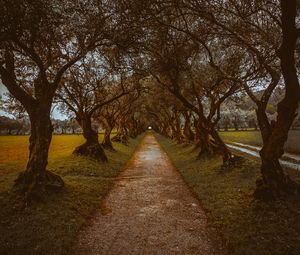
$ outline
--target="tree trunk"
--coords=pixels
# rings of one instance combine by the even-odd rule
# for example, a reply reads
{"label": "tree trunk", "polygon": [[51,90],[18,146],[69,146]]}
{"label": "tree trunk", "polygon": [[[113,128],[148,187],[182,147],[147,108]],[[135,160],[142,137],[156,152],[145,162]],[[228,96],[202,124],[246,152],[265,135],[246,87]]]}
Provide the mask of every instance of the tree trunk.
{"label": "tree trunk", "polygon": [[254,193],[255,197],[260,199],[269,200],[273,199],[285,193],[292,193],[299,190],[299,185],[291,180],[288,176],[284,174],[282,167],[280,166],[279,159],[284,154],[284,145],[288,137],[288,133],[293,121],[296,116],[296,112],[299,105],[300,95],[300,88],[297,75],[297,71],[295,67],[295,58],[294,54],[297,40],[297,34],[295,22],[296,12],[296,0],[291,1],[281,0],[282,20],[282,29],[283,39],[279,54],[281,62],[281,68],[285,84],[285,96],[282,101],[278,104],[277,111],[278,112],[277,119],[270,127],[270,134],[264,143],[262,150],[260,152],[262,162],[261,169],[262,178],[257,181],[257,187]]}
{"label": "tree trunk", "polygon": [[99,161],[106,162],[108,160],[103,149],[99,143],[98,138],[98,134],[92,128],[91,118],[90,116],[86,114],[87,115],[77,116],[77,118],[76,118],[79,124],[83,131],[83,135],[86,140],[86,142],[75,149],[73,153],[77,155],[85,156],[90,157]]}
{"label": "tree trunk", "polygon": [[256,110],[256,114],[258,123],[260,130],[262,138],[263,144],[266,144],[268,141],[270,137],[272,132],[271,123],[270,123],[265,111],[265,107],[260,105],[258,105],[258,109]]}
{"label": "tree trunk", "polygon": [[211,157],[215,155],[221,155],[223,160],[223,165],[226,166],[235,161],[230,151],[225,144],[217,132],[212,125],[200,123],[198,126],[199,137],[199,141],[198,145],[201,149],[199,153],[198,158],[209,157]]}
{"label": "tree trunk", "polygon": [[237,122],[236,121],[235,119],[233,123],[234,125],[235,131],[239,131],[239,127]]}
{"label": "tree trunk", "polygon": [[111,140],[114,142],[123,143],[121,144],[128,145],[129,138],[128,137],[126,133],[126,129],[122,128],[120,128],[117,133],[116,136],[114,136]]}
{"label": "tree trunk", "polygon": [[200,159],[204,157],[211,157],[214,155],[214,151],[212,146],[210,145],[209,138],[209,134],[208,130],[201,127],[198,127],[199,139],[198,144],[197,142],[197,147],[200,147],[200,151],[198,155],[199,160]]}
{"label": "tree trunk", "polygon": [[38,105],[33,111],[29,111],[29,115],[31,123],[31,133],[29,141],[30,142],[29,149],[29,159],[27,165],[26,170],[20,174],[16,180],[15,187],[25,195],[26,200],[38,200],[44,198],[45,193],[50,189],[58,189],[63,187],[64,183],[62,179],[57,175],[46,170],[46,167],[48,163],[48,152],[52,137],[53,127],[50,118],[50,110],[51,106],[45,105]]}
{"label": "tree trunk", "polygon": [[104,136],[102,144],[103,148],[113,151],[115,151],[115,150],[111,141],[110,137],[112,130],[112,129],[110,126],[106,128],[104,134]]}
{"label": "tree trunk", "polygon": [[194,127],[195,131],[194,140],[196,143],[197,145],[200,141],[200,133],[199,120],[197,120],[194,116]]}
{"label": "tree trunk", "polygon": [[177,119],[173,119],[173,123],[174,123],[172,126],[172,134],[173,140],[174,138],[177,142],[177,143],[181,144],[183,141],[183,137],[181,133],[181,130],[180,125]]}
{"label": "tree trunk", "polygon": [[137,137],[139,131],[138,130],[138,121],[134,119],[136,118],[132,117],[130,122],[128,126],[129,128],[129,137],[133,138],[133,139]]}
{"label": "tree trunk", "polygon": [[216,145],[216,150],[218,154],[222,155],[223,160],[223,164],[230,164],[234,158],[232,154],[224,142],[219,135],[217,131],[213,128],[211,128],[211,135],[214,140],[214,141]]}
{"label": "tree trunk", "polygon": [[186,139],[186,140],[190,141],[194,141],[195,137],[195,135],[192,130],[191,127],[190,118],[189,116],[185,116],[184,132],[183,130],[183,132]]}

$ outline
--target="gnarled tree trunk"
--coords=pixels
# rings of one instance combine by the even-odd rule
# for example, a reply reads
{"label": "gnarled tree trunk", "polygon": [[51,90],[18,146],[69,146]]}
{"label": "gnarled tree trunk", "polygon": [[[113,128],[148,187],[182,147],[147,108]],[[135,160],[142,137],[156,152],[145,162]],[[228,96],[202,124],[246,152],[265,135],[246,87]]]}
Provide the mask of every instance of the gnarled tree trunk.
{"label": "gnarled tree trunk", "polygon": [[117,133],[112,139],[113,142],[123,143],[123,144],[127,145],[129,140],[126,129],[123,127],[119,127],[117,131]]}
{"label": "gnarled tree trunk", "polygon": [[204,157],[210,157],[214,155],[215,153],[213,145],[212,147],[209,140],[209,134],[208,130],[198,126],[197,131],[198,129],[198,141],[197,146],[200,147],[200,151],[198,155],[199,160],[200,159]]}
{"label": "gnarled tree trunk", "polygon": [[107,125],[106,129],[105,127],[104,137],[102,143],[103,148],[113,151],[115,151],[114,147],[113,146],[112,142],[110,138],[112,130],[112,127],[109,125]]}
{"label": "gnarled tree trunk", "polygon": [[261,131],[263,146],[260,153],[262,163],[261,166],[261,177],[256,181],[257,187],[254,193],[254,196],[259,199],[267,200],[271,200],[285,193],[290,193],[299,188],[297,184],[290,179],[284,172],[280,164],[279,159],[284,154],[284,144],[288,137],[288,133],[289,129],[292,124],[297,108],[295,102],[296,96],[294,100],[282,101],[278,106],[278,113],[277,122],[273,122],[269,123],[266,118],[266,114],[258,109],[257,111],[258,121]]}
{"label": "gnarled tree trunk", "polygon": [[219,135],[219,134],[215,129],[213,126],[210,131],[210,133],[213,139],[215,144],[217,145],[216,148],[217,153],[221,155],[223,160],[223,166],[228,165],[233,162],[237,159],[237,157],[232,155],[232,154],[224,142]]}
{"label": "gnarled tree trunk", "polygon": [[191,117],[188,113],[184,113],[184,116],[185,120],[183,133],[186,139],[186,140],[190,141],[194,141],[195,137],[195,135],[192,130],[191,127]]}
{"label": "gnarled tree trunk", "polygon": [[171,125],[172,135],[172,139],[175,139],[179,144],[183,142],[183,135],[182,137],[180,126],[176,119],[174,119],[173,123],[175,124]]}
{"label": "gnarled tree trunk", "polygon": [[26,170],[20,174],[16,180],[15,187],[24,194],[26,199],[42,199],[47,191],[50,189],[58,189],[64,186],[63,180],[57,175],[46,170],[46,167],[48,163],[48,152],[52,137],[53,127],[50,118],[50,114],[51,104],[42,103],[37,105],[30,111],[28,111],[31,123],[31,132],[29,150],[29,159],[27,165]]}
{"label": "gnarled tree trunk", "polygon": [[86,142],[75,149],[73,153],[77,155],[87,156],[100,161],[105,162],[107,161],[107,158],[103,149],[99,143],[98,138],[98,133],[93,130],[90,116],[86,114],[83,114],[76,117],[76,118],[83,131],[83,135],[86,140]]}
{"label": "gnarled tree trunk", "polygon": [[214,128],[213,126],[208,124],[208,123],[205,124],[199,121],[198,120],[197,127],[196,126],[199,137],[199,140],[197,144],[200,148],[200,152],[199,153],[198,158],[209,157],[216,155],[221,155],[223,159],[223,165],[228,164],[230,163],[232,158],[232,154],[223,141],[220,137],[218,133]]}

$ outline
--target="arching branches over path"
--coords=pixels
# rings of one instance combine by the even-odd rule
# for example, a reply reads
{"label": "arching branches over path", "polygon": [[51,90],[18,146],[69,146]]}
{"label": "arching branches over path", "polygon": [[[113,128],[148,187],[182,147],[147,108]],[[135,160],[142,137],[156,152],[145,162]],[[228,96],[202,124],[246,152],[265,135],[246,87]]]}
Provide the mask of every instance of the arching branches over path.
{"label": "arching branches over path", "polygon": [[[146,129],[140,125],[144,124],[140,122],[142,118],[140,115],[141,111],[141,105],[143,101],[143,94],[144,88],[141,83],[139,89],[134,93],[132,93],[125,97],[119,100],[120,109],[115,123],[117,132],[116,136],[113,137],[113,141],[117,142],[121,142],[127,144],[129,137],[134,138]],[[140,82],[139,74],[136,78],[139,79],[134,82]]]}
{"label": "arching branches over path", "polygon": [[[175,140],[179,143],[182,143],[184,141],[184,137],[181,131],[181,127],[182,111],[185,111],[186,109],[179,100],[175,97],[169,92],[162,87],[155,83],[155,81],[152,81],[152,85],[148,100],[145,101],[145,111],[151,121],[150,122],[156,131],[169,138]],[[152,97],[155,100],[151,100]]]}
{"label": "arching branches over path", "polygon": [[[154,1],[144,7],[149,17],[146,23],[148,27],[149,35],[143,49],[149,57],[149,73],[163,86],[180,100],[184,106],[191,110],[197,115],[196,125],[203,130],[198,133],[207,138],[206,133],[210,132],[209,136],[214,136],[213,122],[218,119],[218,106],[214,106],[220,96],[218,89],[212,88],[219,95],[212,101],[211,109],[213,114],[215,107],[216,115],[210,114],[207,106],[209,101],[208,93],[202,92],[209,82],[204,78],[208,67],[215,71],[210,71],[210,76],[220,84],[230,84],[238,89],[242,88],[241,94],[246,93],[256,105],[257,116],[264,144],[261,154],[262,162],[262,179],[257,182],[258,186],[254,196],[261,198],[273,198],[286,192],[293,192],[298,186],[284,174],[278,160],[283,154],[283,146],[287,139],[288,131],[292,125],[299,102],[299,82],[297,75],[299,64],[294,54],[299,54],[299,28],[295,25],[299,17],[299,4],[296,0],[290,1],[209,1],[201,0],[183,1]],[[285,98],[278,104],[277,119],[274,123],[267,117],[267,106],[273,92],[277,86],[285,88]],[[195,89],[188,84],[199,84],[194,77],[200,77],[200,86]],[[222,143],[216,134],[213,140],[218,142],[221,149]],[[193,72],[194,66],[200,66],[197,72]],[[200,144],[205,147],[205,138]],[[225,162],[227,153],[223,150]],[[193,68],[188,67],[193,63]],[[213,121],[208,120],[213,116]],[[223,91],[223,95],[228,93]]]}
{"label": "arching branches over path", "polygon": [[[295,118],[300,99],[299,76],[300,58],[299,35],[299,1],[271,0],[245,1],[235,0],[221,1],[191,0],[111,1],[87,1],[84,5],[67,0],[60,4],[55,0],[20,1],[4,1],[0,33],[0,70],[1,80],[11,94],[28,113],[31,123],[30,154],[26,170],[17,180],[17,185],[26,197],[40,197],[49,187],[56,188],[64,186],[62,179],[46,170],[49,146],[52,138],[52,127],[50,115],[53,100],[55,96],[76,118],[83,131],[86,143],[75,150],[80,154],[93,156],[100,160],[107,160],[98,140],[97,132],[92,129],[92,120],[97,120],[105,129],[104,147],[113,150],[110,137],[113,128],[118,132],[113,140],[126,143],[129,137],[134,137],[149,125],[161,133],[179,142],[194,141],[201,150],[199,156],[221,155],[226,166],[232,161],[232,155],[216,131],[216,127],[221,117],[222,108],[229,98],[246,96],[252,100],[263,140],[261,175],[254,195],[258,198],[271,199],[298,189],[298,185],[287,176],[280,165],[279,160],[283,153],[289,130]],[[271,121],[267,113],[268,105],[276,88],[286,92],[276,110],[277,119]]]}
{"label": "arching branches over path", "polygon": [[[297,75],[295,55],[299,36],[299,30],[296,26],[296,19],[299,19],[299,5],[297,8],[297,1],[262,1],[231,1],[219,2],[211,1],[206,3],[202,1],[200,6],[199,1],[183,2],[182,8],[189,12],[189,15],[200,18],[221,35],[223,40],[228,41],[228,45],[237,51],[241,49],[245,52],[245,63],[244,67],[250,75],[246,80],[240,76],[239,79],[245,91],[257,106],[256,113],[263,140],[263,148],[261,152],[262,165],[261,169],[262,177],[257,183],[256,198],[270,199],[286,192],[292,192],[299,187],[284,174],[278,159],[283,155],[285,143],[287,139],[289,130],[293,122],[300,98],[299,87],[299,82]],[[285,98],[278,104],[276,121],[271,122],[266,113],[266,109],[272,93],[279,83],[285,88]],[[193,36],[194,40],[200,42],[199,37],[189,29],[188,33]],[[261,96],[255,95],[255,89],[262,90]],[[227,76],[223,70],[219,69]],[[251,87],[256,87],[252,91]]]}
{"label": "arching branches over path", "polygon": [[0,43],[0,70],[1,80],[10,93],[14,97],[21,103],[28,113],[31,122],[30,153],[26,169],[16,181],[16,185],[27,200],[42,198],[49,188],[59,188],[63,186],[63,182],[60,177],[46,170],[49,146],[51,141],[53,128],[50,119],[51,106],[54,96],[66,71],[72,66],[97,48],[118,46],[125,50],[135,39],[134,29],[124,30],[128,21],[116,6],[116,2],[112,1],[107,2],[89,1],[83,5],[77,1],[65,1],[61,3],[52,0],[18,1],[4,1],[2,8]]}
{"label": "arching branches over path", "polygon": [[[201,61],[207,58],[206,53],[186,35],[180,32],[169,29],[162,28],[162,31],[158,31],[150,46],[146,47],[149,58],[149,71],[157,83],[163,87],[176,97],[184,106],[195,114],[197,122],[195,126],[199,141],[199,146],[202,148],[199,156],[219,154],[223,155],[224,163],[228,163],[231,159],[231,154],[224,143],[215,130],[215,126],[220,118],[220,108],[222,103],[239,89],[240,83],[227,78],[219,73],[206,62]],[[228,51],[228,59],[223,59],[222,68],[230,71],[233,77],[240,72],[239,68],[240,64],[240,57],[238,54]],[[216,46],[215,53],[218,57],[218,50],[226,51],[223,49],[218,49]],[[218,58],[222,58],[221,53]]]}
{"label": "arching branches over path", "polygon": [[103,150],[98,141],[98,133],[92,127],[92,121],[104,107],[112,107],[115,103],[115,101],[121,100],[123,96],[128,96],[130,99],[132,93],[136,93],[140,88],[138,79],[133,77],[127,77],[122,68],[112,69],[111,64],[106,62],[99,52],[88,56],[80,63],[70,68],[62,84],[57,96],[69,111],[73,112],[78,123],[82,129],[84,137],[86,141],[84,144],[76,148],[74,154],[89,156],[102,161],[108,161]]}
{"label": "arching branches over path", "polygon": [[[17,179],[16,183],[27,199],[42,197],[48,187],[60,187],[64,185],[61,178],[46,170],[48,155],[48,151],[52,135],[52,125],[50,119],[51,107],[54,95],[65,72],[74,64],[81,59],[98,45],[107,41],[103,36],[107,28],[109,18],[100,5],[94,13],[97,17],[101,10],[100,19],[94,19],[93,15],[88,17],[83,14],[92,6],[88,5],[84,8],[78,8],[72,1],[68,1],[62,6],[56,6],[54,1],[46,1],[40,0],[33,3],[29,1],[6,1],[4,13],[5,26],[1,30],[1,64],[0,68],[1,80],[8,90],[24,107],[29,115],[31,123],[30,152],[29,160],[25,171]],[[70,13],[78,18],[77,24],[71,19]]]}

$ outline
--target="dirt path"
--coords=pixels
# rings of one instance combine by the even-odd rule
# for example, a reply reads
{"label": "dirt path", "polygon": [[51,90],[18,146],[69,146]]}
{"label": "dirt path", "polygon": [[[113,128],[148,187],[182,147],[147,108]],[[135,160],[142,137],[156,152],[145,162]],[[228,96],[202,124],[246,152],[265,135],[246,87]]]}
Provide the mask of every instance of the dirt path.
{"label": "dirt path", "polygon": [[130,254],[142,255],[147,254],[197,254],[202,255],[227,254],[215,232],[208,227],[206,217],[198,202],[193,196],[179,174],[174,168],[165,152],[161,148],[152,134],[148,134],[145,138],[105,201],[104,206],[107,213],[104,215],[99,212],[94,218],[89,226],[80,233],[77,244],[71,254],[103,254],[107,255]]}

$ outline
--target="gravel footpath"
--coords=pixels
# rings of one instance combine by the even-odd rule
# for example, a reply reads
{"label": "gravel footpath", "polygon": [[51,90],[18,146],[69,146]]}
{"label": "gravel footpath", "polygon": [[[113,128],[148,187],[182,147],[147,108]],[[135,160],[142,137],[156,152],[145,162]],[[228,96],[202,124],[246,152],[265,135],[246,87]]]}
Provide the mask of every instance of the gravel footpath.
{"label": "gravel footpath", "polygon": [[211,255],[228,254],[215,230],[209,227],[205,213],[170,161],[167,155],[160,147],[153,134],[149,133],[145,137],[141,144],[116,182],[114,187],[109,194],[88,226],[79,233],[78,242],[69,254],[101,254],[105,255],[132,254],[140,255],[145,254],[186,254]]}

